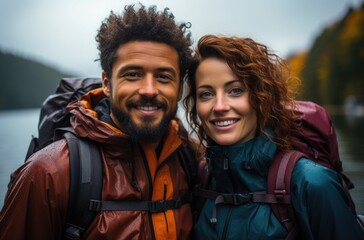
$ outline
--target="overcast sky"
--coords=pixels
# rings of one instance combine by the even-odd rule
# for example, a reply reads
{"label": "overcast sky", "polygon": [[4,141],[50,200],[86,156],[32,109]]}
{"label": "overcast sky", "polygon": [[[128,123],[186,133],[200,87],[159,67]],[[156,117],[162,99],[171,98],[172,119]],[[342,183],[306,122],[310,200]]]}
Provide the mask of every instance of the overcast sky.
{"label": "overcast sky", "polygon": [[[101,76],[101,70],[98,62],[94,62],[98,57],[95,35],[102,21],[109,15],[110,11],[120,12],[126,4],[135,3],[139,1],[102,0],[0,0],[0,50],[10,52],[40,61],[49,65],[78,76]],[[323,27],[342,17],[350,6],[357,7],[362,4],[363,0],[222,0],[145,0],[140,2],[147,6],[155,4],[159,10],[168,6],[175,16],[177,21],[191,22],[192,26],[191,31],[195,43],[203,34],[222,34],[249,37],[267,45],[279,55],[285,57],[292,52],[304,50],[310,47],[316,36],[322,31]]]}

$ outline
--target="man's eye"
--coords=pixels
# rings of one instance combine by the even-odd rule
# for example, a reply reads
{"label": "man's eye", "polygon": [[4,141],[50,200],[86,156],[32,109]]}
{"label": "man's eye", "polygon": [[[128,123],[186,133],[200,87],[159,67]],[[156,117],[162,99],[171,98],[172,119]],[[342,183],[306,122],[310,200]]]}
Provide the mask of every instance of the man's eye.
{"label": "man's eye", "polygon": [[173,79],[170,75],[166,74],[159,74],[157,77],[159,81],[164,82],[169,82]]}
{"label": "man's eye", "polygon": [[124,74],[123,77],[130,79],[133,79],[138,78],[142,75],[140,73],[136,72],[128,72]]}

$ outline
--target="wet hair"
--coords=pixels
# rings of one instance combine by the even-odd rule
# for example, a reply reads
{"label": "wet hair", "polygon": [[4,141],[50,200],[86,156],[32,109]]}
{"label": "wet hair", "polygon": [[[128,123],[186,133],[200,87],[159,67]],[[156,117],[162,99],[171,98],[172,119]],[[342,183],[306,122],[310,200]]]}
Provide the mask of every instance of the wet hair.
{"label": "wet hair", "polygon": [[[289,137],[296,128],[293,124],[293,111],[287,109],[287,106],[294,107],[293,92],[288,87],[288,83],[291,79],[287,66],[282,59],[272,52],[264,45],[256,42],[249,38],[242,38],[231,36],[223,36],[205,35],[199,40],[193,60],[188,72],[187,83],[189,90],[183,102],[186,110],[187,119],[192,129],[203,143],[210,143],[211,141],[205,133],[199,122],[196,105],[196,72],[199,65],[202,61],[208,58],[215,58],[220,59],[226,62],[236,76],[242,81],[245,88],[249,93],[249,100],[250,104],[257,114],[257,131],[266,135],[277,143],[279,148],[286,150],[291,148]],[[274,134],[269,134],[268,128],[273,130]]]}
{"label": "wet hair", "polygon": [[144,5],[139,4],[139,8],[133,5],[126,5],[122,14],[117,14],[111,11],[110,16],[103,21],[96,38],[98,44],[99,56],[101,62],[101,66],[107,77],[110,78],[112,73],[112,67],[117,57],[116,53],[118,48],[123,44],[134,41],[149,41],[167,44],[172,47],[177,51],[179,58],[179,63],[181,80],[181,84],[191,60],[191,49],[192,41],[188,29],[192,24],[186,23],[177,24],[173,14],[166,7],[163,12],[157,11],[156,6],[152,6],[147,9]]}

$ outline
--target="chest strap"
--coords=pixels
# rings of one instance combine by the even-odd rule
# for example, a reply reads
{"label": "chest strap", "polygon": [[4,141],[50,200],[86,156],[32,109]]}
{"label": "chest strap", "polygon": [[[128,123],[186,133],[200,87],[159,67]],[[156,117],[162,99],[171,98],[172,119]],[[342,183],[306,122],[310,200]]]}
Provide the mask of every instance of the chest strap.
{"label": "chest strap", "polygon": [[290,204],[290,195],[285,195],[287,194],[277,192],[276,194],[269,194],[265,192],[241,193],[222,193],[205,189],[197,188],[193,191],[196,197],[201,197],[209,199],[214,200],[216,205],[218,204],[241,205],[250,202],[264,203],[283,204]]}
{"label": "chest strap", "polygon": [[290,204],[290,195],[285,195],[283,191],[282,193],[278,192],[275,194],[268,194],[265,192],[241,193],[221,193],[206,189],[196,188],[194,191],[195,196],[210,199],[215,201],[215,205],[212,211],[212,216],[210,219],[210,223],[215,224],[217,223],[217,219],[216,206],[220,204],[223,204],[237,206],[253,202],[259,203],[282,204]]}
{"label": "chest strap", "polygon": [[180,208],[184,204],[192,202],[192,194],[187,194],[176,200],[169,200],[147,201],[140,201],[136,200],[124,201],[110,201],[90,200],[89,205],[89,210],[92,211],[146,211],[154,213],[162,212],[166,212],[167,210],[176,209]]}

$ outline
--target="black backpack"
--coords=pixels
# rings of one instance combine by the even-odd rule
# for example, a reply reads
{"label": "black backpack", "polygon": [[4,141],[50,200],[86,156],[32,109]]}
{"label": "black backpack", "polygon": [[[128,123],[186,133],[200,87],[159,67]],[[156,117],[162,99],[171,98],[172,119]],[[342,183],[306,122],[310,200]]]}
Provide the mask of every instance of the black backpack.
{"label": "black backpack", "polygon": [[[100,78],[63,78],[59,83],[55,93],[49,96],[44,102],[41,108],[38,127],[38,137],[33,136],[28,148],[25,161],[34,153],[55,141],[65,137],[69,148],[70,160],[70,193],[68,203],[67,222],[64,228],[64,238],[69,239],[76,239],[80,238],[99,211],[127,211],[131,210],[155,212],[162,212],[172,209],[177,209],[182,205],[192,201],[192,194],[187,194],[176,200],[156,201],[102,201],[101,199],[103,176],[103,170],[101,152],[100,146],[96,142],[76,136],[73,129],[70,124],[70,115],[65,108],[69,103],[76,100],[89,91],[101,87],[102,83]],[[187,146],[182,146],[176,153],[185,172],[189,182],[190,189],[192,189],[197,178],[197,163],[195,160],[194,153]]]}
{"label": "black backpack", "polygon": [[60,81],[55,93],[49,96],[44,102],[41,108],[38,126],[38,137],[33,136],[28,148],[25,161],[34,153],[55,141],[64,137],[67,141],[69,149],[70,159],[70,193],[68,206],[67,221],[64,233],[66,238],[72,239],[81,235],[93,219],[97,212],[88,210],[89,199],[101,199],[102,185],[102,164],[99,146],[95,142],[77,137],[74,133],[73,128],[70,127],[70,114],[65,110],[68,103],[78,99],[87,92],[102,86],[101,78],[65,78]]}

